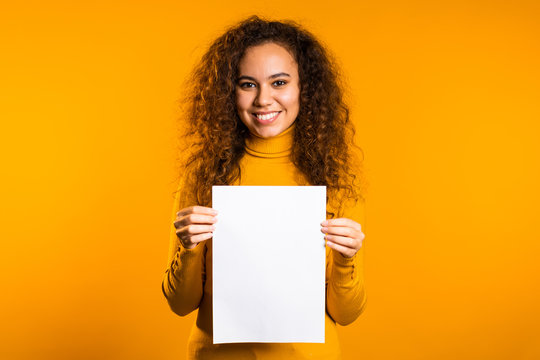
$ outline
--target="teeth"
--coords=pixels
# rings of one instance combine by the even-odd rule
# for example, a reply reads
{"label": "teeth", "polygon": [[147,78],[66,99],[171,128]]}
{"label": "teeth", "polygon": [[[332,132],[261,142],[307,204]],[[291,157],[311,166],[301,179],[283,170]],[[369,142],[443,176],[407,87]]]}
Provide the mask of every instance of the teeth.
{"label": "teeth", "polygon": [[267,114],[263,115],[260,115],[256,114],[257,118],[261,120],[267,120],[273,118],[277,113],[278,115],[278,112],[275,112]]}

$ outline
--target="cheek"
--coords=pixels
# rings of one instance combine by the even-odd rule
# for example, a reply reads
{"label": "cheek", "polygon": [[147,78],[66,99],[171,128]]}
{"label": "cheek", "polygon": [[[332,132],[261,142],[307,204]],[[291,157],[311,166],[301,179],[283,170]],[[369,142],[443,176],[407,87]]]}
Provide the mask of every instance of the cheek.
{"label": "cheek", "polygon": [[238,92],[236,94],[236,106],[238,111],[242,111],[246,110],[250,108],[252,102],[251,95],[246,93]]}
{"label": "cheek", "polygon": [[299,92],[297,91],[290,91],[282,94],[280,99],[281,103],[285,105],[289,110],[293,110],[298,108],[299,106]]}

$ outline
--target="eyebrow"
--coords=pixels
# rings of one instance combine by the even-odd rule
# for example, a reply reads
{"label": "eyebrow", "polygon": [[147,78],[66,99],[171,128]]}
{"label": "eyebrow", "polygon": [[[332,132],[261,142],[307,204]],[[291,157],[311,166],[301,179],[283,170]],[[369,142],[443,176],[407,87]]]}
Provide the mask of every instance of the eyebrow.
{"label": "eyebrow", "polygon": [[[286,73],[282,72],[271,75],[271,76],[268,77],[268,79],[271,79],[279,77],[284,76],[290,77],[290,75]],[[243,75],[244,76],[240,76],[237,80],[238,81],[245,79],[255,81],[257,80],[254,78],[249,76]]]}

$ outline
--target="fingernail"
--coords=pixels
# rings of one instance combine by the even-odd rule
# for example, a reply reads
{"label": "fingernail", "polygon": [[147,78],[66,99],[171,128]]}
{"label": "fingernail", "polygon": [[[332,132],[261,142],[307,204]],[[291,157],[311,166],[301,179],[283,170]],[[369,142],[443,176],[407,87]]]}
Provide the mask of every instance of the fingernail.
{"label": "fingernail", "polygon": [[218,213],[217,210],[214,209],[210,212],[215,215],[216,214]]}
{"label": "fingernail", "polygon": [[321,225],[324,226],[328,225],[328,221],[324,220],[326,221],[321,222]]}

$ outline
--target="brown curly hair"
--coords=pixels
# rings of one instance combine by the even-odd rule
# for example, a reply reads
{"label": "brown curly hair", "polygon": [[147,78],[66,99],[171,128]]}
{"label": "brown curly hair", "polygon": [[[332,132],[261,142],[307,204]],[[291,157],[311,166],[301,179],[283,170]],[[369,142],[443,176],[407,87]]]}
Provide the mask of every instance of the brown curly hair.
{"label": "brown curly hair", "polygon": [[[297,62],[300,86],[300,109],[296,119],[291,161],[312,185],[327,185],[327,205],[329,198],[334,204],[333,209],[338,209],[346,200],[362,198],[361,187],[354,184],[355,180],[362,181],[360,160],[347,145],[353,145],[362,152],[354,143],[354,127],[349,118],[350,111],[343,98],[344,83],[337,66],[327,51],[314,36],[294,21],[269,21],[256,16],[251,16],[232,27],[212,43],[187,79],[184,97],[180,101],[183,112],[180,121],[184,123],[183,132],[180,136],[186,146],[180,151],[189,153],[178,172],[185,173],[186,185],[183,191],[194,195],[197,205],[211,206],[211,185],[229,185],[240,176],[239,160],[243,157],[245,141],[250,132],[238,116],[235,103],[235,88],[239,64],[247,48],[265,43],[272,42],[285,47]],[[331,218],[336,213],[326,211]]]}

